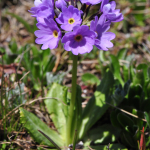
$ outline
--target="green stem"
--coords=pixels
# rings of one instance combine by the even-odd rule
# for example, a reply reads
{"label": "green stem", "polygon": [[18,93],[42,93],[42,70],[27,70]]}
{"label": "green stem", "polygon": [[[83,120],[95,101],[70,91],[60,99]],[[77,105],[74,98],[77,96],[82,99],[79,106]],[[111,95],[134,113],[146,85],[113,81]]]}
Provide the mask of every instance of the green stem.
{"label": "green stem", "polygon": [[77,131],[76,129],[74,136],[73,146],[73,150],[75,150],[76,146],[77,136]]}
{"label": "green stem", "polygon": [[[4,68],[2,68],[2,72],[1,85],[1,92],[0,90],[1,94],[1,101],[0,99],[1,103],[1,108],[0,106],[1,112],[0,111],[2,118],[0,118],[1,120],[4,116],[3,115],[3,84],[4,72]],[[2,67],[4,67],[3,64],[4,66],[3,61],[3,54],[2,57]]]}
{"label": "green stem", "polygon": [[78,56],[74,55],[73,56],[73,62],[72,77],[72,91],[70,105],[68,117],[67,122],[67,147],[68,145],[73,143],[73,140],[75,132],[74,126],[75,122],[74,117],[75,113],[75,109],[73,108],[75,108],[76,96],[76,87],[77,83],[76,85],[77,75],[77,64]]}

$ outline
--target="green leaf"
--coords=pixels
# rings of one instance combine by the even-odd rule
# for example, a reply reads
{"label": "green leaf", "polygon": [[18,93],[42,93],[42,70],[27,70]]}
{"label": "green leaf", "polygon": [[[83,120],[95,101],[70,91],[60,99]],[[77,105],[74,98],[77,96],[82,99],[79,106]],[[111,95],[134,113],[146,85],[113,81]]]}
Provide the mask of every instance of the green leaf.
{"label": "green leaf", "polygon": [[105,113],[109,106],[104,102],[111,102],[111,96],[109,94],[114,84],[114,80],[113,75],[109,70],[105,75],[100,84],[97,88],[96,93],[95,91],[94,95],[89,101],[83,111],[81,129],[80,128],[80,133],[79,135],[80,139],[83,138],[84,134],[87,133],[87,132],[102,116]]}
{"label": "green leaf", "polygon": [[148,79],[148,65],[144,64],[139,64],[136,69],[139,70],[143,70],[143,72],[145,80]]}
{"label": "green leaf", "polygon": [[129,79],[124,85],[124,95],[126,95],[128,93],[131,82]]}
{"label": "green leaf", "polygon": [[67,90],[69,89],[58,84],[54,83],[51,87],[46,96],[47,97],[52,97],[52,99],[47,99],[45,100],[45,104],[49,113],[50,113],[52,119],[54,124],[61,136],[64,141],[66,140],[66,122],[68,114],[67,95]]}
{"label": "green leaf", "polygon": [[38,48],[34,45],[33,44],[31,48],[33,55],[33,57],[40,55],[39,54],[40,49],[39,51]]}
{"label": "green leaf", "polygon": [[137,140],[135,143],[133,136],[132,136],[127,132],[123,132],[123,136],[128,144],[132,147],[134,147],[134,148],[138,146],[137,144]]}
{"label": "green leaf", "polygon": [[17,15],[13,13],[7,12],[7,14],[15,18],[24,25],[27,30],[31,33],[35,32],[33,31],[32,30],[31,26],[27,23],[28,22],[24,20],[24,19]]}
{"label": "green leaf", "polygon": [[[135,19],[135,23],[136,22],[138,26],[144,26],[145,25],[144,21],[144,17],[143,14],[139,14],[139,13],[135,15],[134,14]],[[137,31],[137,33],[138,33],[138,32]]]}
{"label": "green leaf", "polygon": [[[132,109],[132,114],[136,115],[136,116],[140,117],[138,118],[137,118],[133,117],[134,125],[137,125],[139,130],[142,129],[144,122],[140,119],[139,118],[145,118],[144,117],[144,115],[142,111],[138,111],[137,109]],[[139,136],[139,133],[141,134],[141,132],[137,132],[136,131],[136,136]]]}
{"label": "green leaf", "polygon": [[126,48],[122,48],[121,51],[120,49],[117,55],[118,60],[121,59],[123,59],[124,60],[126,56],[127,52],[127,49]]}
{"label": "green leaf", "polygon": [[150,91],[149,93],[150,89],[150,79],[149,82],[145,88],[144,91],[145,89],[145,95],[148,97],[146,98],[150,98]]}
{"label": "green leaf", "polygon": [[74,122],[75,126],[74,131],[77,130],[77,140],[79,136],[79,131],[81,126],[82,118],[82,99],[81,95],[82,91],[81,93],[81,87],[77,85],[77,95],[76,93],[77,96],[75,106],[76,104],[75,109],[75,114],[74,118],[75,124]]}
{"label": "green leaf", "polygon": [[131,59],[127,60],[130,62],[129,67],[129,79],[132,81],[135,75],[134,70],[134,64],[135,62],[133,60],[134,56],[133,58],[132,55],[128,55],[131,57],[128,57],[132,59],[130,60]]}
{"label": "green leaf", "polygon": [[61,148],[49,137],[44,133],[42,131],[38,130],[41,134],[49,140],[58,150],[61,150]]}
{"label": "green leaf", "polygon": [[50,50],[48,49],[43,51],[42,52],[42,57],[40,65],[41,69],[43,67],[44,74],[46,74],[47,70],[51,71],[53,69],[51,67],[54,62],[55,64],[55,61],[53,59],[54,55],[53,57],[50,53]]}
{"label": "green leaf", "polygon": [[51,129],[43,122],[37,117],[33,114],[29,112],[22,108],[20,108],[20,120],[23,125],[24,123],[24,126],[28,131],[32,138],[37,142],[41,144],[47,145],[51,147],[54,147],[52,143],[37,130],[40,130],[41,131],[51,138],[59,147],[63,147],[64,145],[64,141],[62,140],[57,132]]}
{"label": "green leaf", "polygon": [[[71,131],[67,130],[67,143],[68,141],[68,137],[71,143],[72,140],[74,145],[75,143],[76,145],[76,143],[79,139],[79,133],[81,125],[82,119],[82,103],[81,90],[80,86],[77,85],[76,88],[77,93],[76,94],[76,100],[73,111],[73,117],[71,119],[71,123],[72,124],[67,124],[67,128],[69,128],[69,125],[71,125],[71,130],[69,130]],[[67,122],[69,122],[70,120],[68,119],[70,119],[69,115],[71,114],[68,114]],[[68,93],[68,94],[72,95],[69,93]]]}
{"label": "green leaf", "polygon": [[99,126],[96,128],[92,129],[88,132],[86,138],[85,136],[85,141],[89,139],[92,141],[93,141],[94,144],[106,144],[114,142],[117,140],[120,134],[120,130],[116,128],[111,125],[107,124],[103,124],[105,125]]}
{"label": "green leaf", "polygon": [[148,135],[148,138],[146,140],[146,147],[147,147],[149,148],[146,148],[146,150],[150,150],[150,148],[148,147],[149,145],[150,141],[150,137]]}
{"label": "green leaf", "polygon": [[145,100],[142,102],[142,104],[141,108],[143,112],[146,111],[144,112],[149,112],[150,110],[149,105],[150,107],[150,98]]}
{"label": "green leaf", "polygon": [[5,49],[1,47],[0,48],[0,55],[4,55],[5,53]]}
{"label": "green leaf", "polygon": [[122,65],[123,76],[124,82],[127,82],[129,79],[129,67],[124,65],[123,67]]}
{"label": "green leaf", "polygon": [[9,43],[9,47],[11,51],[13,54],[17,53],[18,48],[17,45],[16,41],[12,40],[14,41],[12,41]]}
{"label": "green leaf", "polygon": [[133,83],[134,85],[139,84],[144,87],[144,84],[145,82],[143,70],[136,70],[136,73],[134,77],[133,78]]}
{"label": "green leaf", "polygon": [[120,68],[119,62],[116,56],[112,55],[110,55],[111,63],[111,68],[115,78],[119,80],[120,84],[123,86],[124,83],[121,77]]}
{"label": "green leaf", "polygon": [[[46,148],[40,147],[38,147],[37,150],[46,150],[44,149]],[[58,149],[54,149],[50,148],[51,149],[46,149],[47,150],[56,150]]]}
{"label": "green leaf", "polygon": [[144,112],[145,118],[149,127],[150,127],[150,113]]}
{"label": "green leaf", "polygon": [[114,105],[119,105],[127,94],[130,84],[131,83],[130,80],[126,82],[124,86],[124,88],[122,88],[122,86],[120,84],[116,86],[116,88],[114,94],[113,93],[112,98],[114,101],[113,100]]}
{"label": "green leaf", "polygon": [[132,101],[132,100],[137,94],[138,96],[139,94],[140,98],[143,92],[143,90],[141,86],[142,85],[136,84],[138,85],[134,85],[133,83],[131,83],[128,94],[128,99]]}
{"label": "green leaf", "polygon": [[150,67],[149,67],[147,73],[148,73],[148,77],[150,80]]}
{"label": "green leaf", "polygon": [[44,70],[43,71],[45,76],[47,74],[45,73],[52,71],[53,67],[54,69],[55,63],[55,56],[51,55],[48,57],[44,57],[42,58],[49,61],[47,61],[42,63],[43,68]]}
{"label": "green leaf", "polygon": [[[106,50],[105,52],[103,51],[99,51],[99,60],[102,62],[107,61],[107,59],[105,55],[106,53]],[[110,53],[108,50],[107,52]]]}
{"label": "green leaf", "polygon": [[95,85],[96,83],[96,85],[100,84],[100,81],[97,76],[94,75],[90,73],[86,73],[82,75],[81,78],[85,85]]}
{"label": "green leaf", "polygon": [[117,118],[117,114],[116,111],[112,111],[110,115],[111,123],[113,126],[118,128],[119,129],[123,128],[122,127]]}
{"label": "green leaf", "polygon": [[[110,150],[128,150],[126,147],[120,144],[110,144],[109,146]],[[96,146],[90,146],[92,149],[97,150],[108,150],[108,146],[106,145],[98,145]]]}
{"label": "green leaf", "polygon": [[127,127],[133,127],[134,123],[132,119],[123,113],[122,112],[118,114],[117,117],[117,118],[120,123],[124,128],[125,130],[125,127],[129,126]]}

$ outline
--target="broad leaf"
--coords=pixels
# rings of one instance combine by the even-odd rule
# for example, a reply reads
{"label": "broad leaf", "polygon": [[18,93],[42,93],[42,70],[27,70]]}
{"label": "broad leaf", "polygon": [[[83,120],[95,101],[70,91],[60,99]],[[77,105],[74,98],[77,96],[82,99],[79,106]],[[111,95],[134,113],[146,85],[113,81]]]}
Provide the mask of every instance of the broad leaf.
{"label": "broad leaf", "polygon": [[[73,115],[72,119],[70,115],[69,117],[70,113],[69,115],[70,109],[67,115],[68,116],[67,120],[68,118],[67,122],[68,120],[67,125],[67,139],[66,139],[69,144],[73,142],[77,142],[78,141],[80,126],[81,126],[82,118],[81,119],[82,115],[82,101],[81,94],[81,90],[80,86],[77,85],[76,90],[77,91],[76,94],[76,100],[75,105],[73,110],[74,112],[73,111]],[[68,94],[70,94],[69,91]],[[70,124],[71,126],[71,127],[69,126]]]}
{"label": "broad leaf", "polygon": [[130,136],[132,135],[127,132],[123,132],[123,136],[126,141],[130,146],[131,147],[135,147],[133,148],[137,147],[137,141],[136,143],[133,137],[134,136]]}
{"label": "broad leaf", "polygon": [[55,125],[55,126],[65,142],[66,138],[66,121],[68,114],[67,96],[67,90],[68,90],[67,88],[55,83],[54,83],[48,92],[46,97],[51,97],[54,99],[47,99],[45,100],[45,104],[49,113],[50,113],[52,119]]}
{"label": "broad leaf", "polygon": [[[149,112],[150,110],[150,96],[149,99],[144,100],[142,103],[141,110],[144,112]],[[150,92],[150,87],[149,90]]]}
{"label": "broad leaf", "polygon": [[143,92],[143,90],[140,84],[133,85],[135,84],[131,83],[128,94],[128,99],[132,101],[132,100],[137,94],[138,96],[139,94],[140,98]]}
{"label": "broad leaf", "polygon": [[124,86],[124,87],[123,89],[121,85],[116,86],[116,89],[113,95],[112,94],[112,98],[114,101],[113,100],[114,105],[119,105],[122,101],[125,96],[126,96],[131,82],[129,81],[127,81]]}
{"label": "broad leaf", "polygon": [[111,123],[113,126],[118,128],[119,129],[123,128],[122,127],[117,118],[117,112],[116,111],[112,111],[110,115]]}
{"label": "broad leaf", "polygon": [[93,142],[91,143],[98,144],[106,144],[114,142],[117,140],[120,134],[120,130],[116,128],[111,125],[107,124],[103,124],[105,125],[99,126],[96,128],[91,129],[87,134],[86,138],[85,136],[85,140],[91,139],[90,140]]}
{"label": "broad leaf", "polygon": [[144,77],[144,73],[142,69],[140,70],[136,70],[136,73],[134,77],[133,78],[133,83],[134,85],[139,84],[143,87],[144,87],[145,82]]}
{"label": "broad leaf", "polygon": [[111,63],[111,68],[115,78],[119,80],[120,84],[123,85],[124,83],[121,77],[120,71],[120,67],[119,62],[116,56],[112,55],[110,55]]}
{"label": "broad leaf", "polygon": [[123,59],[124,60],[127,53],[127,49],[125,48],[124,48],[120,50],[119,51],[117,55],[118,60],[121,59]]}
{"label": "broad leaf", "polygon": [[57,150],[61,150],[61,148],[49,137],[44,133],[42,131],[38,130],[43,136],[44,134],[44,138],[45,137],[55,146]]}
{"label": "broad leaf", "polygon": [[132,55],[130,55],[132,59],[130,61],[128,60],[130,62],[129,67],[129,78],[132,82],[135,75],[135,71],[134,73],[135,68],[134,70],[134,65],[135,61],[134,63]]}
{"label": "broad leaf", "polygon": [[133,120],[129,117],[123,113],[121,113],[123,112],[119,113],[117,117],[120,123],[123,127],[129,126],[133,126],[134,124]]}
{"label": "broad leaf", "polygon": [[150,78],[150,66],[148,69],[148,73],[147,71],[148,75],[149,80]]}
{"label": "broad leaf", "polygon": [[127,82],[129,79],[129,66],[123,65],[122,68],[122,70],[124,82]]}
{"label": "broad leaf", "polygon": [[106,54],[106,50],[105,52],[103,51],[99,51],[99,60],[102,62],[107,61],[107,59],[105,55]]}
{"label": "broad leaf", "polygon": [[80,86],[77,86],[77,93],[76,102],[75,111],[74,122],[71,124],[75,124],[75,128],[72,130],[75,130],[71,132],[74,132],[76,129],[77,133],[77,140],[79,136],[79,132],[82,120],[82,101],[81,94],[81,90]]}
{"label": "broad leaf", "polygon": [[[126,147],[120,144],[110,144],[109,146],[110,150],[128,150]],[[97,150],[108,150],[108,146],[106,145],[98,145],[96,146],[90,146],[92,149]]]}
{"label": "broad leaf", "polygon": [[94,75],[90,73],[86,73],[82,75],[81,78],[85,85],[96,85],[94,84],[99,85],[100,81],[97,76]]}
{"label": "broad leaf", "polygon": [[51,129],[43,122],[37,117],[33,114],[29,112],[22,108],[20,108],[20,120],[23,125],[24,123],[24,127],[26,128],[33,139],[40,144],[49,145],[47,146],[54,147],[54,145],[45,137],[37,130],[40,130],[41,131],[51,138],[59,147],[63,147],[64,145],[64,141],[62,140],[57,132]]}
{"label": "broad leaf", "polygon": [[[132,109],[132,114],[136,115],[136,116],[140,117],[138,118],[133,117],[134,125],[137,125],[140,131],[142,128],[144,123],[143,120],[139,119],[139,118],[144,118],[144,115],[142,111],[138,111],[137,109]],[[136,134],[136,136],[140,136],[137,134],[142,133],[138,131]]]}
{"label": "broad leaf", "polygon": [[139,64],[136,69],[139,70],[143,70],[143,72],[145,80],[148,79],[148,65],[144,64]]}
{"label": "broad leaf", "polygon": [[111,102],[111,95],[110,97],[109,93],[114,84],[114,79],[112,74],[109,70],[105,75],[100,84],[97,88],[96,93],[95,91],[94,95],[89,101],[83,111],[82,120],[82,122],[79,137],[82,138],[83,138],[84,134],[87,133],[87,132],[102,116],[105,113],[109,106],[104,102]]}

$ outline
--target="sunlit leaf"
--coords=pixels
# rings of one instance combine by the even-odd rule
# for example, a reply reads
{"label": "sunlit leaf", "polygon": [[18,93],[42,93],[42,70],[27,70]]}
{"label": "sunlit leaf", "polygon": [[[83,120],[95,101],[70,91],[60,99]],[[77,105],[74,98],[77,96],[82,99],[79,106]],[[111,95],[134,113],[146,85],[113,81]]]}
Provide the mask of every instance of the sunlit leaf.
{"label": "sunlit leaf", "polygon": [[94,75],[90,73],[84,73],[81,77],[81,78],[85,85],[99,85],[100,81],[97,76]]}
{"label": "sunlit leaf", "polygon": [[87,131],[97,122],[97,120],[101,118],[104,113],[105,113],[109,106],[104,102],[109,102],[111,101],[111,97],[110,97],[109,93],[114,84],[114,79],[112,74],[109,70],[105,75],[100,84],[97,88],[96,93],[95,91],[94,95],[89,101],[83,111],[81,128],[80,131],[79,137],[82,138]]}
{"label": "sunlit leaf", "polygon": [[20,108],[20,121],[24,126],[27,130],[33,139],[40,144],[42,144],[50,146],[50,147],[54,147],[52,143],[37,130],[40,130],[41,131],[51,138],[59,147],[63,147],[64,145],[64,143],[59,134],[55,131],[49,128],[48,125],[47,125],[37,117],[33,114],[29,112],[22,108]]}
{"label": "sunlit leaf", "polygon": [[47,99],[45,100],[45,104],[47,109],[50,114],[54,124],[61,136],[64,141],[66,140],[66,124],[68,113],[68,106],[67,102],[68,104],[67,93],[68,89],[65,87],[58,84],[54,83],[51,87],[46,96],[46,97],[50,97],[53,99]]}

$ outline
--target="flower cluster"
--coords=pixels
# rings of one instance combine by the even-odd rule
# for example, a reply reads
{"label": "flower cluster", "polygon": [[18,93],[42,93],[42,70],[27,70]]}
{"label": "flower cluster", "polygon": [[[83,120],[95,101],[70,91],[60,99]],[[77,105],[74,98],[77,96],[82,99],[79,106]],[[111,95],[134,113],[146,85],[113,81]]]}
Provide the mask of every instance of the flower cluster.
{"label": "flower cluster", "polygon": [[[30,11],[37,20],[38,21],[37,26],[40,29],[34,32],[37,38],[35,42],[38,44],[42,44],[44,45],[40,48],[44,50],[48,48],[53,49],[57,48],[60,40],[64,45],[64,49],[67,51],[71,51],[75,55],[81,54],[88,53],[92,50],[94,45],[101,50],[107,50],[114,45],[110,42],[115,38],[115,34],[111,32],[106,32],[110,29],[111,22],[118,22],[123,20],[123,15],[121,14],[119,9],[115,9],[116,5],[115,1],[103,0],[57,0],[54,4],[54,0],[34,0],[35,7],[32,7]],[[87,15],[91,6],[101,3],[100,8],[98,12],[87,18]]]}

